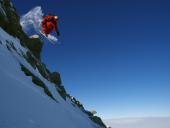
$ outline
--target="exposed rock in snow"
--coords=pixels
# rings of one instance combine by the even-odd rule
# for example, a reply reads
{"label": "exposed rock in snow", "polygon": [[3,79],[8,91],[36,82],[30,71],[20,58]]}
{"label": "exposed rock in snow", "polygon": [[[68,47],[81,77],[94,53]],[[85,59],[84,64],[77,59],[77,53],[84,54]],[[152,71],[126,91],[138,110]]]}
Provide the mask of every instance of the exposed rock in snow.
{"label": "exposed rock in snow", "polygon": [[0,5],[0,13],[4,16],[6,17],[6,14],[3,8],[2,7],[1,3]]}
{"label": "exposed rock in snow", "polygon": [[[43,42],[35,34],[30,38],[23,32],[19,22],[19,16],[17,15],[13,6],[9,0],[4,1],[0,0],[0,2],[7,2],[7,7],[0,8],[5,12],[6,16],[5,16],[0,15],[3,18],[0,21],[0,56],[1,60],[0,65],[0,99],[1,103],[0,108],[0,128],[57,128],[105,128],[105,126],[99,117],[97,117],[85,110],[82,104],[75,98],[72,99],[70,95],[66,91],[61,83],[60,74],[56,72],[52,73],[48,70],[46,66],[41,61],[40,54],[43,44]],[[6,17],[7,16],[9,20],[5,20]],[[0,7],[2,7],[2,3],[0,3]],[[10,19],[14,19],[12,23]]]}
{"label": "exposed rock in snow", "polygon": [[[1,83],[0,90],[0,99],[1,103],[0,110],[0,127],[7,128],[11,127],[18,128],[38,128],[36,127],[45,128],[49,127],[52,128],[58,127],[63,128],[100,128],[100,126],[92,122],[85,113],[78,108],[79,107],[71,105],[71,100],[68,99],[65,101],[56,90],[54,85],[50,82],[41,76],[38,70],[36,70],[23,58],[22,54],[25,54],[28,50],[20,45],[20,41],[18,39],[8,35],[7,33],[0,29],[0,42],[1,40],[0,49],[0,56],[1,60],[0,67],[0,79]],[[41,87],[35,86],[30,77],[26,76],[21,70],[20,64],[22,64],[26,67],[36,76],[42,81],[43,81],[50,91],[54,97],[58,101],[57,103],[51,99],[46,95],[44,93]],[[9,46],[11,42],[14,46],[14,48]]]}

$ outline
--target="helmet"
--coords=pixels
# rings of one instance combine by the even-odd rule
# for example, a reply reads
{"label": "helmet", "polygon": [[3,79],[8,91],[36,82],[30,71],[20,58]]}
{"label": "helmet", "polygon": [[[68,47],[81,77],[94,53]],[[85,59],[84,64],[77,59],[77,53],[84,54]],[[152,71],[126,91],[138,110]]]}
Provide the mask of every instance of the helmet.
{"label": "helmet", "polygon": [[54,17],[57,21],[58,17],[58,16],[54,16]]}

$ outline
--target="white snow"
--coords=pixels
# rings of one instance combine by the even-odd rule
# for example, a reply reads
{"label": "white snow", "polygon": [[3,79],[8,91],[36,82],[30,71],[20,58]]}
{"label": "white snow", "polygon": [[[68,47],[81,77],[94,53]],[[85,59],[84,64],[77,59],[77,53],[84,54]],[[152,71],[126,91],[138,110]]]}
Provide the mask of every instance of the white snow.
{"label": "white snow", "polygon": [[37,34],[30,36],[30,38],[39,38],[39,35],[35,35]]}
{"label": "white snow", "polygon": [[[71,100],[67,99],[67,101],[63,100],[63,99],[56,90],[53,84],[48,81],[42,77],[38,70],[34,70],[30,65],[23,57],[18,54],[22,52],[25,53],[29,50],[22,47],[19,40],[7,34],[4,30],[0,28],[0,40],[3,44],[0,44],[0,59],[1,57],[0,66],[0,128],[102,128],[91,121],[78,107],[74,107],[71,103]],[[55,99],[59,102],[57,103],[45,94],[41,88],[36,86],[32,82],[31,77],[26,76],[21,70],[20,63],[27,67],[33,74],[41,79],[47,86],[52,93]],[[12,42],[17,50],[17,53],[15,50],[9,51],[6,46],[7,42]]]}

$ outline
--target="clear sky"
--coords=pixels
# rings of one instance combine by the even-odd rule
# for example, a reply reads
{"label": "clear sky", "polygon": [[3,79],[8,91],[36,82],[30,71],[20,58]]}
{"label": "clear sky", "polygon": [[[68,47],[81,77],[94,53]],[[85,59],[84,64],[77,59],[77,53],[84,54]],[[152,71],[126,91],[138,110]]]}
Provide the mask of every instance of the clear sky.
{"label": "clear sky", "polygon": [[170,1],[158,0],[151,1],[147,0],[65,0],[12,0],[20,16],[36,6],[41,5],[45,14],[52,13],[58,15],[60,19],[59,27],[62,36],[59,38],[61,45],[54,46],[47,42],[44,46],[42,55],[43,61],[52,71],[59,71],[61,74],[63,83],[67,91],[81,101],[87,109],[96,109],[99,115],[104,118],[121,117],[161,116],[170,116],[170,34]]}

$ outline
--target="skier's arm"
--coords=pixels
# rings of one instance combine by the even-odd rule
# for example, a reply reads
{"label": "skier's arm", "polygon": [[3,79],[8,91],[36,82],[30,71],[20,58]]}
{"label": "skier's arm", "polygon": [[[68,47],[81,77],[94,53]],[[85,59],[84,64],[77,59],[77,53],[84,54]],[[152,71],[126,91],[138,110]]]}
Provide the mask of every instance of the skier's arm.
{"label": "skier's arm", "polygon": [[59,32],[57,23],[56,22],[55,29],[55,30],[57,34],[57,36],[60,36],[60,32]]}
{"label": "skier's arm", "polygon": [[57,36],[60,36],[60,33],[57,29],[56,34],[57,32]]}

